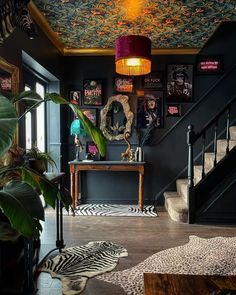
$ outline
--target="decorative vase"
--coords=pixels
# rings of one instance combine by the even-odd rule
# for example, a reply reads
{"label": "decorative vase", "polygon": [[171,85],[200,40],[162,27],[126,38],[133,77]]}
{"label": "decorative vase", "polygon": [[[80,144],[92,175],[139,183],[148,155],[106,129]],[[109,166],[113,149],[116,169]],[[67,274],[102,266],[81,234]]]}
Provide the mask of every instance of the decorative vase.
{"label": "decorative vase", "polygon": [[135,152],[135,160],[136,162],[140,162],[144,161],[144,153],[142,149],[142,147],[138,146]]}

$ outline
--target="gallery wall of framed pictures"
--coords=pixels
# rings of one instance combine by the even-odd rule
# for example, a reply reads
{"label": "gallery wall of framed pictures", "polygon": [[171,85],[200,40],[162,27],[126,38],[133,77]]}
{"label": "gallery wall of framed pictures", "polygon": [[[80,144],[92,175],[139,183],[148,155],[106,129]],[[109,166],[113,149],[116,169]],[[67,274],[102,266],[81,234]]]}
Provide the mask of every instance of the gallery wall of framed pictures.
{"label": "gallery wall of framed pictures", "polygon": [[[136,129],[147,129],[151,122],[155,121],[154,128],[164,128],[165,118],[171,122],[171,117],[175,118],[174,122],[183,115],[183,104],[193,102],[193,81],[194,69],[193,64],[176,63],[167,64],[165,70],[153,71],[150,74],[138,77],[132,77],[115,74],[110,80],[113,85],[109,85],[110,93],[107,92],[107,85],[101,78],[93,79],[89,78],[82,79],[82,87],[70,89],[69,94],[70,103],[78,104],[83,112],[91,121],[96,126],[100,126],[100,111],[104,106],[110,96],[120,94],[128,95],[131,108],[135,115],[134,125]],[[89,140],[86,149],[86,153],[95,153],[95,159],[99,158],[97,154],[96,148]],[[199,63],[206,60],[198,59]],[[106,84],[106,89],[103,88]]]}

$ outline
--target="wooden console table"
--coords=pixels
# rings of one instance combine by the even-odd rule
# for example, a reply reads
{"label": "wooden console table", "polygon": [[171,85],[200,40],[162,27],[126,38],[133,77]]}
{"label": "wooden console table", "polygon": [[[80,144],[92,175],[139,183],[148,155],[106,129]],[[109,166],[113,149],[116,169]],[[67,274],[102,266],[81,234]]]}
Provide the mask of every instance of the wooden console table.
{"label": "wooden console table", "polygon": [[79,173],[82,171],[137,171],[139,174],[139,180],[138,201],[139,209],[143,210],[143,202],[144,198],[143,196],[144,174],[144,168],[145,162],[134,162],[112,161],[94,161],[92,162],[76,161],[69,162],[70,167],[71,183],[71,194],[73,201],[73,208],[75,208],[78,203],[79,197],[79,193],[81,190],[79,182]]}

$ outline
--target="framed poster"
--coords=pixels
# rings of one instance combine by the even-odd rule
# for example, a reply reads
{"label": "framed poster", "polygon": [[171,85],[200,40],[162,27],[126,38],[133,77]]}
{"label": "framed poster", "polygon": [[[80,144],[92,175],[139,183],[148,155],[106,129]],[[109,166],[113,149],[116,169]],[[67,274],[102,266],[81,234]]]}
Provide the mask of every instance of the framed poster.
{"label": "framed poster", "polygon": [[166,116],[169,117],[180,117],[181,115],[181,104],[168,103],[166,106]]}
{"label": "framed poster", "polygon": [[81,110],[88,119],[96,126],[97,124],[97,110],[95,109],[85,108],[87,109],[81,109]]}
{"label": "framed poster", "polygon": [[163,87],[163,72],[158,72],[159,71],[155,72],[151,72],[150,74],[143,76],[143,81],[142,81],[144,90],[145,89],[162,89]]}
{"label": "framed poster", "polygon": [[161,91],[151,91],[146,90],[143,97],[138,97],[137,106],[137,128],[139,129],[143,128],[147,128],[152,121],[155,120],[156,122],[155,127],[160,128],[164,127],[163,126],[163,92]]}
{"label": "framed poster", "polygon": [[212,75],[215,74],[223,74],[223,56],[205,56],[201,55],[197,57],[197,73],[200,74]]}
{"label": "framed poster", "polygon": [[95,80],[87,79],[83,81],[83,105],[96,106],[101,106],[102,104],[102,81],[100,80]]}
{"label": "framed poster", "polygon": [[122,77],[116,76],[114,79],[114,92],[119,93],[131,93],[133,92],[134,84],[134,79],[131,77]]}
{"label": "framed poster", "polygon": [[173,64],[167,66],[167,91],[166,102],[190,102],[192,101],[193,87],[193,65],[187,64],[188,65],[181,64],[179,65]]}
{"label": "framed poster", "polygon": [[86,142],[86,154],[89,155],[90,155],[91,160],[100,160],[100,155],[97,147],[95,143],[91,141],[87,141],[89,142]]}
{"label": "framed poster", "polygon": [[70,91],[70,103],[73,104],[81,105],[82,93],[80,90],[72,90],[74,91]]}

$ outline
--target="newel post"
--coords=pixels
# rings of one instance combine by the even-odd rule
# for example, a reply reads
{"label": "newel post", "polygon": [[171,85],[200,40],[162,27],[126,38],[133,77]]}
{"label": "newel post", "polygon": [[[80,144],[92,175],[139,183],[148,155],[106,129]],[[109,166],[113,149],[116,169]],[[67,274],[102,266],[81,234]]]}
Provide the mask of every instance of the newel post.
{"label": "newel post", "polygon": [[189,224],[194,223],[195,209],[195,205],[194,186],[194,174],[193,155],[193,145],[195,137],[194,127],[193,125],[189,125],[188,128],[187,136],[188,152],[188,209],[189,207],[188,222],[191,223]]}

